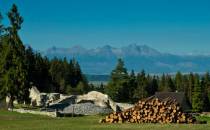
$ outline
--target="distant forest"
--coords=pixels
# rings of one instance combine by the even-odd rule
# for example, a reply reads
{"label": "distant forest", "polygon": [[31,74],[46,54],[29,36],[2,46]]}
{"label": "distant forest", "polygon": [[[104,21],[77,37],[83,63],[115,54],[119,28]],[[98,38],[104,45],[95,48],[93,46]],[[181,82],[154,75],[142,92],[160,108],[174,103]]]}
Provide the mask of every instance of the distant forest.
{"label": "distant forest", "polygon": [[[49,59],[43,56],[29,47],[24,46],[18,33],[21,28],[23,21],[23,17],[19,14],[17,6],[13,5],[11,9],[7,14],[10,23],[7,27],[2,24],[3,17],[0,14],[0,98],[4,99],[6,96],[10,96],[10,102],[8,107],[13,107],[13,101],[17,99],[20,103],[25,101],[27,104],[30,101],[28,97],[30,87],[35,86],[42,92],[54,92],[66,94],[83,94],[93,90],[99,91],[107,94],[114,100],[118,102],[127,102],[134,103],[140,99],[148,97],[155,94],[155,92],[184,92],[190,105],[191,105],[193,111],[210,111],[210,76],[208,72],[202,76],[194,73],[184,74],[178,71],[174,77],[168,74],[163,74],[160,76],[151,75],[147,74],[143,71],[137,74],[133,72],[128,73],[124,65],[124,61],[120,59],[108,78],[108,84],[106,85],[102,84],[96,87],[92,84],[88,83],[87,77],[83,73],[78,62],[74,59],[68,60],[66,58],[62,59],[55,58]],[[93,79],[100,78],[88,75],[88,79]],[[102,79],[106,79],[107,76],[102,77]]]}

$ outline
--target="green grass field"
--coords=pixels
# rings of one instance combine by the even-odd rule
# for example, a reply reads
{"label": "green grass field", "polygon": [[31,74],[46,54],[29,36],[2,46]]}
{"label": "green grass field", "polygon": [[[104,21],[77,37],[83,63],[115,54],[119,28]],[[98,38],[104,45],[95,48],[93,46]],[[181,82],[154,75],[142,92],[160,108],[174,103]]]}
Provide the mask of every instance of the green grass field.
{"label": "green grass field", "polygon": [[170,130],[210,130],[210,118],[201,118],[199,119],[206,120],[209,122],[206,124],[102,124],[98,123],[99,119],[103,117],[101,116],[88,116],[78,117],[58,118],[51,118],[49,117],[30,114],[20,114],[15,112],[1,111],[0,112],[0,130],[119,130]]}

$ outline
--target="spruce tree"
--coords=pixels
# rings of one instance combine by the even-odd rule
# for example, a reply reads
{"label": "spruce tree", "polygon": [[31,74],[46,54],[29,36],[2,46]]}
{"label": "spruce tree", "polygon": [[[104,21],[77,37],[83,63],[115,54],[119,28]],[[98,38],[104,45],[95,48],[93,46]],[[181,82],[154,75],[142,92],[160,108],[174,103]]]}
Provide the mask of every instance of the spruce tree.
{"label": "spruce tree", "polygon": [[122,59],[118,59],[118,62],[115,68],[111,73],[111,79],[108,84],[106,88],[105,87],[105,91],[113,100],[118,101],[124,102],[128,101],[129,97],[129,86],[128,88],[129,77],[127,71],[128,70],[124,67],[124,63]]}
{"label": "spruce tree", "polygon": [[169,91],[167,90],[166,81],[166,77],[164,73],[160,78],[158,91],[162,92],[165,91]]}
{"label": "spruce tree", "polygon": [[0,11],[0,43],[1,41],[1,37],[4,30],[4,27],[2,23],[3,17]]}
{"label": "spruce tree", "polygon": [[193,73],[190,73],[188,77],[188,85],[187,92],[187,96],[189,100],[190,104],[192,104],[192,96],[193,94],[192,93],[194,89],[194,87],[195,81],[193,80],[195,80],[194,75]]}
{"label": "spruce tree", "polygon": [[193,92],[192,101],[192,105],[193,111],[200,112],[203,110],[203,105],[204,105],[203,101],[202,92],[202,87],[199,80],[199,76],[196,75],[194,81],[195,79]]}
{"label": "spruce tree", "polygon": [[133,95],[137,87],[136,74],[135,76],[134,70],[132,70],[129,76],[129,81],[128,85],[129,89],[129,98],[130,102],[134,102],[134,95]]}
{"label": "spruce tree", "polygon": [[170,75],[167,75],[166,78],[166,84],[165,82],[166,86],[166,90],[169,92],[175,92],[176,88],[172,79]]}
{"label": "spruce tree", "polygon": [[210,98],[209,100],[210,94],[209,96],[210,92],[209,94],[210,90],[210,77],[209,72],[206,72],[204,76],[204,78],[203,76],[201,81],[202,91],[203,100],[204,104],[203,109],[205,111],[209,111],[210,109]]}
{"label": "spruce tree", "polygon": [[148,96],[151,96],[155,94],[156,91],[157,93],[158,89],[158,81],[156,76],[151,77],[149,74],[147,77],[148,83],[149,83],[147,88],[146,89],[146,90],[148,94]]}
{"label": "spruce tree", "polygon": [[6,96],[6,95],[10,97],[10,101],[9,102],[8,107],[12,108],[13,106],[13,101],[16,99],[23,99],[24,96],[26,91],[28,90],[27,85],[27,81],[26,79],[27,75],[25,57],[25,49],[23,44],[18,34],[18,32],[21,28],[21,24],[23,23],[23,19],[20,15],[18,11],[17,6],[13,4],[11,9],[7,15],[9,19],[11,25],[7,29],[7,33],[4,40],[2,44],[3,49],[0,57],[1,61],[0,62],[0,73],[2,80],[1,79],[1,84],[2,86],[0,91],[2,96]]}
{"label": "spruce tree", "polygon": [[181,72],[178,71],[176,74],[175,78],[175,82],[176,90],[179,92],[184,92],[184,89],[182,76]]}
{"label": "spruce tree", "polygon": [[143,70],[142,69],[141,73],[137,74],[137,87],[135,91],[134,92],[134,98],[136,101],[140,99],[144,98],[148,96],[148,94],[146,90],[148,86],[148,81],[145,75],[145,71]]}

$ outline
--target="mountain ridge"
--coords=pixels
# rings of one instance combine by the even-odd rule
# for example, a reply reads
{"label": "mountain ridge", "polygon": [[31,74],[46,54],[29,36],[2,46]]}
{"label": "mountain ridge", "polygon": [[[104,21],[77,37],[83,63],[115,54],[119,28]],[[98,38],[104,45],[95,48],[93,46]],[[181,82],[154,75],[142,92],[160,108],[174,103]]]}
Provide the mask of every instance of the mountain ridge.
{"label": "mountain ridge", "polygon": [[210,70],[210,55],[179,55],[161,52],[151,47],[144,45],[131,44],[129,45],[117,48],[107,45],[100,47],[88,49],[81,46],[75,46],[68,48],[61,48],[53,47],[46,50],[43,54],[44,55],[50,58],[56,57],[61,58],[67,57],[67,59],[76,58],[79,62],[84,73],[89,74],[109,74],[116,64],[118,58],[123,58],[125,64],[129,71],[133,69],[137,72],[141,71],[143,69],[150,73],[169,73],[178,71],[187,72],[202,72]]}

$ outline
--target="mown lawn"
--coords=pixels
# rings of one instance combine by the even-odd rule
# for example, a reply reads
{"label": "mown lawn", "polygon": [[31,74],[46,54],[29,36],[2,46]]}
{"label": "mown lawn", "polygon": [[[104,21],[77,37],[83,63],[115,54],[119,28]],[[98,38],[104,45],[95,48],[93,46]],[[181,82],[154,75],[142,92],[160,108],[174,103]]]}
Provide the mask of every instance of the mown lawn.
{"label": "mown lawn", "polygon": [[208,120],[207,124],[177,124],[125,124],[102,124],[98,123],[99,119],[103,117],[101,116],[88,116],[78,117],[58,118],[52,118],[44,116],[35,115],[29,114],[21,114],[14,112],[2,111],[1,109],[0,114],[0,130],[210,130],[210,118],[201,118],[204,120]]}

